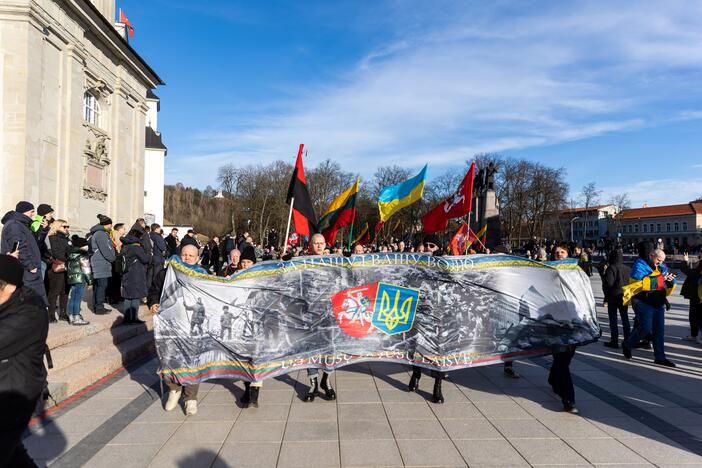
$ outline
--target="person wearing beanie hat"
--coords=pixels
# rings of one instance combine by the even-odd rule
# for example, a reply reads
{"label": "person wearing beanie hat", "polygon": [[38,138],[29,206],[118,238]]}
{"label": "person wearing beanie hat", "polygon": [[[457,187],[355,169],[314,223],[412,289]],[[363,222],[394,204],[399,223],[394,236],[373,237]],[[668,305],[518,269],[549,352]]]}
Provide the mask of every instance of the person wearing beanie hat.
{"label": "person wearing beanie hat", "polygon": [[0,363],[0,427],[2,432],[0,439],[0,466],[36,466],[23,445],[22,437],[45,386],[47,373],[43,362],[48,330],[48,318],[44,306],[31,291],[26,294],[21,288],[25,271],[24,265],[17,259],[8,255],[0,255]]}
{"label": "person wearing beanie hat", "polygon": [[92,253],[90,260],[94,280],[93,287],[93,313],[100,315],[104,315],[109,313],[109,309],[105,308],[106,292],[109,278],[112,276],[112,265],[117,258],[114,244],[110,236],[110,232],[112,227],[112,221],[109,217],[99,214],[97,216],[99,223],[90,229],[90,236],[89,240]]}
{"label": "person wearing beanie hat", "polygon": [[[262,382],[244,382],[245,390],[241,398],[242,407],[246,408],[252,406],[257,408],[259,406],[258,399],[260,390],[262,386]],[[238,270],[244,270],[251,267],[257,263],[254,247],[247,245],[241,254],[238,265]],[[249,300],[252,300],[251,295]]]}
{"label": "person wearing beanie hat", "polygon": [[254,265],[257,262],[256,258],[255,251],[254,247],[250,246],[246,246],[243,251],[240,258],[239,263],[239,270],[244,269]]}
{"label": "person wearing beanie hat", "polygon": [[33,218],[33,221],[31,227],[32,232],[37,233],[37,240],[40,246],[43,243],[48,231],[50,225],[54,219],[54,210],[49,204],[40,204],[36,210],[36,214]]}
{"label": "person wearing beanie hat", "polygon": [[3,225],[0,246],[0,253],[5,254],[12,252],[16,246],[19,251],[19,259],[24,270],[22,288],[26,291],[31,291],[41,298],[46,305],[48,305],[42,274],[42,263],[40,249],[36,239],[32,233],[30,227],[34,213],[34,207],[30,202],[22,201],[17,203],[16,210],[7,212],[0,221]]}
{"label": "person wearing beanie hat", "polygon": [[426,234],[423,240],[424,251],[433,255],[440,255],[441,242],[438,236],[434,234]]}

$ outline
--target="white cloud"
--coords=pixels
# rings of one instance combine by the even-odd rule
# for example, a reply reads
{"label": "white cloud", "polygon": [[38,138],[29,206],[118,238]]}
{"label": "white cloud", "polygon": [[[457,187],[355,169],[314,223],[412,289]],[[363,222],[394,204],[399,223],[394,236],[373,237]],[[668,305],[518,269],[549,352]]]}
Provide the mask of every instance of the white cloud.
{"label": "white cloud", "polygon": [[[433,4],[421,3],[414,9],[403,2],[397,4],[396,18],[387,20],[391,32],[389,41],[372,50],[335,83],[316,84],[290,98],[288,109],[241,122],[234,118],[232,127],[217,128],[196,136],[182,151],[193,156],[176,155],[169,169],[169,181],[179,177],[200,185],[214,182],[214,170],[222,161],[265,162],[294,156],[298,142],[306,143],[312,164],[331,156],[348,169],[371,175],[379,164],[401,164],[418,167],[427,161],[441,165],[460,164],[476,152],[503,151],[557,143],[644,127],[665,120],[700,118],[700,111],[652,111],[652,106],[682,92],[679,85],[689,79],[685,73],[702,67],[702,4],[619,2],[616,9],[597,4],[546,7],[540,3],[517,12],[483,11],[485,5],[453,4],[439,17]],[[693,99],[694,90],[684,90]]]}
{"label": "white cloud", "polygon": [[631,208],[638,208],[646,204],[653,206],[668,205],[686,203],[696,199],[702,195],[702,178],[687,178],[682,177],[674,179],[667,179],[647,180],[619,186],[602,187],[601,202],[608,202],[613,195],[627,193],[631,200]]}

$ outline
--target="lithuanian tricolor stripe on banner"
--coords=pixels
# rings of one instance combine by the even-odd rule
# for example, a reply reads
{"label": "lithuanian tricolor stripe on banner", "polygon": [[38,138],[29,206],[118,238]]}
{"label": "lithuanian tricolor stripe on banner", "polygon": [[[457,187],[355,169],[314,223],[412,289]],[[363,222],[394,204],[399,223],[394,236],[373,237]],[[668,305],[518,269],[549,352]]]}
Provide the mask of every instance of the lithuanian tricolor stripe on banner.
{"label": "lithuanian tricolor stripe on banner", "polygon": [[341,194],[332,202],[323,216],[319,220],[318,226],[328,243],[332,245],[335,241],[337,231],[341,228],[350,225],[353,221],[355,213],[356,199],[361,178],[357,178],[355,184]]}

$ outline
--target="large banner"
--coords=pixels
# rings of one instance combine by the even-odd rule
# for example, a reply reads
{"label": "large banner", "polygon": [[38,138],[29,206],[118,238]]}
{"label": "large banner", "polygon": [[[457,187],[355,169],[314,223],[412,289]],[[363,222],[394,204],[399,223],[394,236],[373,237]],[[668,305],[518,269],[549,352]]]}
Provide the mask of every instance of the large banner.
{"label": "large banner", "polygon": [[311,366],[330,370],[361,361],[380,361],[411,364],[443,371],[490,364],[549,353],[551,349],[594,342],[601,336],[590,282],[574,260],[543,263],[505,255],[478,255],[458,257],[434,257],[422,254],[387,254],[343,256],[313,256],[261,263],[228,279],[199,274],[174,259],[170,260],[159,312],[155,319],[156,344],[163,376],[188,385],[217,377],[257,381]]}

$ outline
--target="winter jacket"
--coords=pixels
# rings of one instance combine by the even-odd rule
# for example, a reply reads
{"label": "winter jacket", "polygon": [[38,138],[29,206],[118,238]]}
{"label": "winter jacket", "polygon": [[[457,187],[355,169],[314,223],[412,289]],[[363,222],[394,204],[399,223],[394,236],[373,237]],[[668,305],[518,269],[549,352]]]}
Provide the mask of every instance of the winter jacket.
{"label": "winter jacket", "polygon": [[179,246],[179,252],[183,247],[187,245],[194,245],[199,251],[199,244],[195,236],[191,236],[188,235],[184,236]]}
{"label": "winter jacket", "polygon": [[603,281],[603,289],[606,298],[614,297],[623,295],[622,287],[628,284],[631,273],[631,269],[627,266],[623,264],[623,256],[621,251],[615,250],[610,253],[608,267],[605,271]]}
{"label": "winter jacket", "polygon": [[660,264],[658,268],[659,275],[654,275],[655,272],[652,266],[645,260],[641,258],[637,258],[634,263],[630,275],[630,282],[635,281],[641,281],[645,278],[649,278],[651,286],[649,290],[642,291],[634,296],[633,300],[639,300],[656,308],[664,307],[666,303],[667,290],[671,288],[675,285],[675,280],[666,283],[663,278],[668,272],[668,267],[664,264]]}
{"label": "winter jacket", "polygon": [[702,291],[702,261],[697,263],[696,267],[692,268],[688,262],[682,262],[681,270],[687,277],[683,284],[681,291],[682,296],[691,301],[696,301],[696,303],[702,302],[702,298],[700,294]]}
{"label": "winter jacket", "polygon": [[90,258],[86,249],[81,249],[72,247],[68,253],[66,266],[67,270],[67,284],[71,285],[84,283],[87,284],[92,284],[92,271],[90,262]]}
{"label": "winter jacket", "polygon": [[90,246],[92,253],[90,260],[94,279],[109,278],[112,276],[112,264],[116,259],[116,252],[112,240],[110,236],[103,226],[98,224],[94,226],[90,229]]}
{"label": "winter jacket", "polygon": [[130,230],[135,230],[141,233],[139,240],[140,241],[144,251],[148,258],[150,264],[152,259],[153,253],[153,245],[150,236],[149,237],[150,231],[142,227],[139,223],[135,223]]}
{"label": "winter jacket", "polygon": [[146,277],[146,270],[150,260],[146,254],[140,240],[132,236],[128,235],[121,238],[122,244],[122,253],[126,258],[128,269],[126,273],[122,275],[121,289],[123,297],[127,299],[138,299],[145,298],[148,293],[148,287]]}
{"label": "winter jacket", "polygon": [[[32,234],[29,227],[32,220],[24,214],[13,211],[9,211],[0,221],[3,225],[0,247],[0,253],[5,254],[10,252],[15,242],[19,240],[19,259],[24,269],[23,282],[23,289],[33,291],[39,296],[48,304],[41,274],[41,254],[35,238]],[[36,269],[35,273],[31,273],[32,269]]]}
{"label": "winter jacket", "polygon": [[167,257],[168,248],[164,239],[162,235],[155,232],[148,233],[153,246],[153,257],[152,264],[160,266],[163,266]]}
{"label": "winter jacket", "polygon": [[170,234],[165,238],[165,242],[167,246],[167,251],[166,258],[169,258],[174,255],[177,255],[178,251],[178,242],[175,236],[173,236]]}
{"label": "winter jacket", "polygon": [[70,242],[67,235],[62,232],[58,232],[54,235],[48,237],[50,246],[50,253],[52,258],[66,262],[67,260],[68,253],[70,249]]}
{"label": "winter jacket", "polygon": [[[18,289],[4,304],[0,305],[0,405],[3,409],[0,413],[0,426],[4,429],[25,427],[31,416],[31,411],[45,386],[47,373],[44,364],[44,355],[48,330],[48,317],[41,299],[31,292],[26,293]],[[29,410],[27,415],[27,411],[19,411],[19,406]]]}

